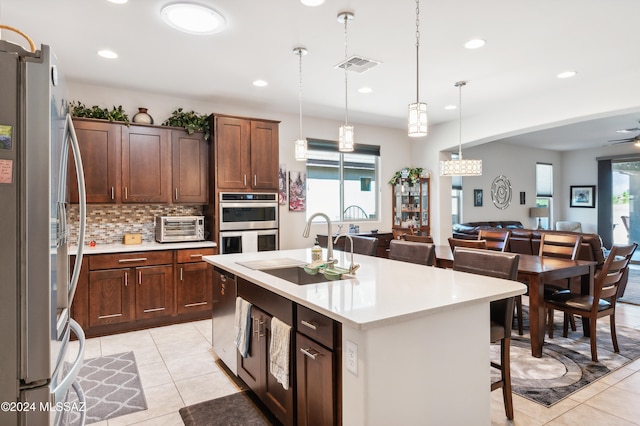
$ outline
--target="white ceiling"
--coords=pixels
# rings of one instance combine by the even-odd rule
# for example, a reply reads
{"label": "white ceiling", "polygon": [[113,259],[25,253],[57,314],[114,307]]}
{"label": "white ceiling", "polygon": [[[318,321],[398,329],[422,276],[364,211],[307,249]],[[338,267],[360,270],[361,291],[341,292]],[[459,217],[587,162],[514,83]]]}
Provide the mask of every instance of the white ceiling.
{"label": "white ceiling", "polygon": [[[175,0],[132,0],[121,6],[102,0],[0,0],[0,23],[17,27],[29,35],[36,43],[52,45],[69,80],[158,93],[205,101],[244,103],[250,106],[298,114],[298,59],[292,49],[300,45],[310,52],[303,59],[303,114],[340,121],[344,119],[344,73],[333,67],[344,59],[344,27],[335,19],[340,11],[349,10],[355,13],[355,20],[349,24],[349,53],[383,62],[368,72],[349,76],[349,121],[405,129],[407,104],[415,100],[415,2],[410,0],[328,0],[321,7],[306,7],[297,0],[193,0],[214,7],[227,18],[227,30],[212,36],[195,36],[181,33],[162,23],[160,7]],[[624,137],[614,130],[640,126],[640,86],[636,86],[640,67],[638,19],[640,3],[636,0],[493,0],[421,0],[420,100],[428,103],[430,123],[435,124],[458,119],[458,111],[445,111],[444,106],[458,103],[458,92],[453,83],[462,79],[470,82],[463,90],[463,117],[504,110],[531,97],[546,97],[548,110],[562,108],[562,96],[575,98],[576,94],[588,94],[583,101],[592,103],[599,118],[582,122],[577,116],[567,128],[548,129],[510,138],[509,142],[561,150],[601,146],[609,140]],[[487,40],[486,46],[475,51],[462,48],[465,41],[477,37]],[[635,105],[617,103],[616,96],[627,91],[637,95]],[[115,49],[120,58],[110,61],[96,56],[97,49]],[[575,78],[560,80],[554,76],[565,70],[579,71]],[[2,38],[25,44],[20,37],[2,30]],[[250,83],[257,78],[267,80],[269,86],[257,89]],[[355,90],[368,85],[374,92],[364,95]]]}

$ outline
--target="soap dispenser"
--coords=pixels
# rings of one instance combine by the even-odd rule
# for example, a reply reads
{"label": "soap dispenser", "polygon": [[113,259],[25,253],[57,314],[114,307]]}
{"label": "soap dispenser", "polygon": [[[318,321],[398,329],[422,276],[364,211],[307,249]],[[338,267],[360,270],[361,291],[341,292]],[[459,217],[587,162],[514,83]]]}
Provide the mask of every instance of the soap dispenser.
{"label": "soap dispenser", "polygon": [[322,249],[318,242],[317,238],[315,242],[315,243],[311,250],[311,256],[312,262],[318,262],[322,261]]}

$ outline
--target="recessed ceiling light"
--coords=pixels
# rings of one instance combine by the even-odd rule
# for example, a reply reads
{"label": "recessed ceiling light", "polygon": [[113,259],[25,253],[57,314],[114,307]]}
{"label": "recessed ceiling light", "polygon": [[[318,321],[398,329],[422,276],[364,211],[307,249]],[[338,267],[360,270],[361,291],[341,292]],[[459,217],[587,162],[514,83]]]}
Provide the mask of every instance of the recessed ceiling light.
{"label": "recessed ceiling light", "polygon": [[455,105],[448,105],[443,108],[446,110],[453,110],[457,109],[457,106]]}
{"label": "recessed ceiling light", "polygon": [[115,59],[119,56],[114,51],[107,49],[97,51],[98,55],[104,58],[111,59]]}
{"label": "recessed ceiling light", "polygon": [[108,1],[115,4],[124,4],[128,2],[128,0],[106,0]]}
{"label": "recessed ceiling light", "polygon": [[307,6],[312,6],[310,7],[318,6],[324,4],[325,0],[301,0],[301,3]]}
{"label": "recessed ceiling light", "polygon": [[260,80],[255,80],[253,83],[254,86],[259,87],[264,87],[268,85],[268,83],[266,81],[262,80],[258,79]]}
{"label": "recessed ceiling light", "polygon": [[556,76],[559,78],[568,78],[573,77],[578,73],[574,71],[566,71],[561,73],[560,73]]}
{"label": "recessed ceiling light", "polygon": [[358,88],[358,92],[365,94],[367,94],[372,93],[373,89],[369,87],[363,87],[359,89]]}
{"label": "recessed ceiling light", "polygon": [[465,48],[470,49],[474,49],[479,48],[485,45],[487,41],[480,39],[474,39],[467,41],[464,45]]}
{"label": "recessed ceiling light", "polygon": [[226,22],[223,16],[213,9],[193,3],[173,3],[163,7],[161,11],[162,18],[167,24],[176,29],[190,34],[203,35],[208,35],[216,33],[224,29]]}

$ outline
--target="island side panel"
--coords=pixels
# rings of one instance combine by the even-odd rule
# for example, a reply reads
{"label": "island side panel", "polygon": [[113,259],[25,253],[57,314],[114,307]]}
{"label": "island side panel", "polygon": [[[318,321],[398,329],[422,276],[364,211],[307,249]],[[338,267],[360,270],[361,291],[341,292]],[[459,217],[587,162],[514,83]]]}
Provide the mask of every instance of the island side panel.
{"label": "island side panel", "polygon": [[[459,425],[463,424],[490,425],[490,394],[489,303],[478,303],[372,329],[360,330],[343,325],[343,358],[342,365],[343,387],[343,425],[385,425],[394,424]],[[348,342],[357,343],[357,376],[348,370]],[[464,409],[460,409],[460,402],[464,400]]]}

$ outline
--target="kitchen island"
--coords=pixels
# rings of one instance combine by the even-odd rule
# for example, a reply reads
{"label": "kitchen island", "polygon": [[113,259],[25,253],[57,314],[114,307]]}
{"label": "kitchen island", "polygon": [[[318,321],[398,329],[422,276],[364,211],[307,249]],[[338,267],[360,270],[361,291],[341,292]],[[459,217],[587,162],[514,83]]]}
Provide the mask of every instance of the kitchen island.
{"label": "kitchen island", "polygon": [[[489,301],[524,294],[526,287],[520,283],[374,257],[355,255],[355,261],[361,264],[353,278],[300,285],[270,274],[264,268],[286,265],[309,263],[311,259],[310,249],[204,256],[205,261],[259,287],[332,319],[341,325],[341,377],[342,425],[443,424],[490,424],[489,315]],[[339,266],[348,267],[350,262],[348,253],[334,251]]]}

